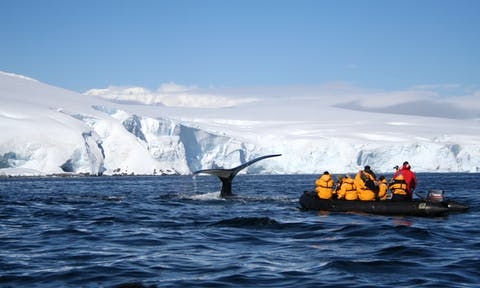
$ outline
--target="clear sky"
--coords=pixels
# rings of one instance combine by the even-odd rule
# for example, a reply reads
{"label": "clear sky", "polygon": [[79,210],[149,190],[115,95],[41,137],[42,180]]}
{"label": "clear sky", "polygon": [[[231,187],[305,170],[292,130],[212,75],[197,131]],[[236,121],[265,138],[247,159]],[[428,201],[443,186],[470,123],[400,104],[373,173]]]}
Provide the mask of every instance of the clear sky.
{"label": "clear sky", "polygon": [[0,70],[25,75],[53,85],[81,92],[91,89],[111,86],[140,86],[153,89],[167,82],[204,87],[297,86],[308,85],[321,85],[339,81],[366,88],[393,90],[422,85],[461,85],[478,91],[480,84],[480,0],[405,0],[399,1],[351,0],[314,1],[244,0],[240,1],[226,0],[173,0],[169,1],[153,0],[0,0]]}

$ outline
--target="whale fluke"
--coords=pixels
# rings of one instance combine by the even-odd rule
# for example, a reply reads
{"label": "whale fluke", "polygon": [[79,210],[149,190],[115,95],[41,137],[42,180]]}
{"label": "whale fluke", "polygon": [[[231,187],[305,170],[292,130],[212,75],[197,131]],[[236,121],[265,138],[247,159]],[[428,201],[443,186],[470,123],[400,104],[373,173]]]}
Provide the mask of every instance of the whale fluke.
{"label": "whale fluke", "polygon": [[273,154],[271,155],[267,155],[256,158],[238,166],[230,169],[224,169],[220,168],[214,169],[205,169],[194,172],[193,175],[202,173],[214,175],[218,177],[222,183],[222,185],[220,197],[228,197],[233,196],[232,191],[232,182],[234,177],[243,169],[261,160],[272,157],[277,157],[282,155],[280,154]]}

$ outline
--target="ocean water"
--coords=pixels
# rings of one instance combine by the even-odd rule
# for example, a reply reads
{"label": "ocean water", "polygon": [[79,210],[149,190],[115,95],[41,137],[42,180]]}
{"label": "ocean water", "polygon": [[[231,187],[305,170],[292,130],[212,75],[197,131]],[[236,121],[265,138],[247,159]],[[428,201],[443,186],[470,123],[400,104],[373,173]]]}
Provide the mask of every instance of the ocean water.
{"label": "ocean water", "polygon": [[418,174],[420,194],[432,188],[445,189],[448,197],[471,205],[468,212],[433,218],[384,216],[348,213],[334,213],[299,210],[298,198],[304,190],[312,189],[316,175],[237,175],[233,187],[236,199],[219,199],[220,182],[213,176],[99,177],[55,178],[0,178],[0,287],[369,287],[480,287],[480,174]]}

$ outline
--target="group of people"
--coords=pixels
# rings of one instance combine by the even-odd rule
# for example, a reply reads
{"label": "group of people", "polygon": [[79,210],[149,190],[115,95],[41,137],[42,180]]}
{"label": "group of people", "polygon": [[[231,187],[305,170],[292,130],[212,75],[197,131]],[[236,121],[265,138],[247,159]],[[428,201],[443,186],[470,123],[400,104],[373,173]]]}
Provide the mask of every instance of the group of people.
{"label": "group of people", "polygon": [[378,178],[368,165],[361,170],[352,179],[348,174],[339,176],[336,185],[330,173],[326,170],[315,182],[315,190],[319,198],[324,199],[332,199],[357,200],[370,201],[391,199],[393,201],[405,201],[412,200],[413,192],[417,184],[416,175],[412,170],[409,163],[406,160],[401,167],[395,166],[396,171],[389,183],[384,175]]}

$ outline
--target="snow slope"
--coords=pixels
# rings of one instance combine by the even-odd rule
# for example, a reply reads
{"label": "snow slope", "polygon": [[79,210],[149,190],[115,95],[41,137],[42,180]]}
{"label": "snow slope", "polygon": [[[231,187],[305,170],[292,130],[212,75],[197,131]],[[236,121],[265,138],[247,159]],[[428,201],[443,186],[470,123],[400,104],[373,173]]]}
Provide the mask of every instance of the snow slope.
{"label": "snow slope", "polygon": [[[281,153],[282,157],[268,159],[257,163],[247,169],[249,173],[320,173],[326,170],[336,173],[353,172],[365,165],[371,165],[376,172],[391,172],[393,166],[408,160],[417,172],[437,171],[480,172],[480,130],[478,119],[467,115],[477,115],[474,104],[465,108],[460,105],[445,103],[441,105],[450,114],[445,117],[432,117],[391,113],[392,106],[379,105],[382,95],[370,103],[378,103],[370,107],[364,104],[365,98],[350,98],[326,93],[328,97],[287,90],[263,94],[256,91],[201,91],[193,87],[184,87],[173,84],[164,85],[156,91],[132,87],[114,87],[91,90],[83,95],[47,85],[23,76],[0,72],[0,175],[40,175],[66,173],[109,174],[189,174],[196,170],[217,167],[232,167],[264,154]],[[399,107],[409,103],[394,103]]]}

